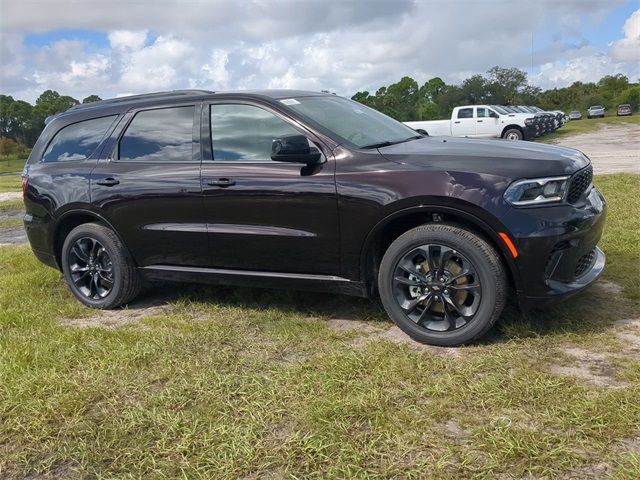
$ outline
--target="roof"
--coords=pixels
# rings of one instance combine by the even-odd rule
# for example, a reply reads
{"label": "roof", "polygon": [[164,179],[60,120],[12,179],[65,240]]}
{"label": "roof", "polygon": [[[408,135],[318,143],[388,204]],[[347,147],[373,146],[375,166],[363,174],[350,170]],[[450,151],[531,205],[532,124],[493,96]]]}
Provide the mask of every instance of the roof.
{"label": "roof", "polygon": [[179,99],[184,100],[198,99],[212,95],[220,95],[235,94],[247,96],[257,96],[278,99],[304,96],[325,95],[322,93],[309,91],[295,90],[245,90],[216,92],[208,90],[177,90],[119,97],[82,104],[71,107],[67,112],[111,106],[145,103],[157,103],[169,100]]}

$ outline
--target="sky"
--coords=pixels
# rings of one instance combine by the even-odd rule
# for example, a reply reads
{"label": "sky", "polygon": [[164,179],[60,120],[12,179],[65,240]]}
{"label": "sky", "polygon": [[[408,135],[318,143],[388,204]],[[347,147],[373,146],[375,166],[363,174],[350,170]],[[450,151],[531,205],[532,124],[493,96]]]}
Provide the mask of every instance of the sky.
{"label": "sky", "polygon": [[289,88],[332,91],[348,97],[363,89],[372,92],[409,74],[421,84],[437,75],[448,83],[458,83],[475,73],[483,73],[495,65],[525,69],[532,84],[545,88],[568,86],[575,81],[596,81],[604,75],[622,73],[636,83],[640,76],[640,2],[636,0],[210,0],[95,0],[0,0],[0,93],[32,102],[48,88],[79,99],[95,93],[103,98],[155,91],[191,88],[218,90]]}

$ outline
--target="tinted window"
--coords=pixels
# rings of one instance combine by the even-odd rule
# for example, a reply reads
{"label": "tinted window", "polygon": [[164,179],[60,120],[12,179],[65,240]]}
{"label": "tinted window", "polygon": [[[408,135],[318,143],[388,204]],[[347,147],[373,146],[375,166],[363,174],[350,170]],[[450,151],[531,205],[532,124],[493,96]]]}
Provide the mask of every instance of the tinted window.
{"label": "tinted window", "polygon": [[405,125],[375,110],[356,102],[333,95],[324,95],[320,96],[306,96],[279,100],[285,105],[331,133],[333,137],[337,136],[339,140],[346,141],[358,147],[367,147],[374,144],[385,142],[397,142],[416,138],[416,132]]}
{"label": "tinted window", "polygon": [[53,138],[43,156],[43,161],[60,161],[81,160],[90,157],[96,149],[107,131],[117,116],[113,116],[97,118],[76,123],[62,128]]}
{"label": "tinted window", "polygon": [[119,143],[118,156],[119,160],[162,162],[193,161],[193,132],[194,106],[150,110],[137,113],[127,128]]}
{"label": "tinted window", "polygon": [[458,118],[472,118],[473,116],[473,108],[463,108],[458,110]]}
{"label": "tinted window", "polygon": [[270,161],[272,142],[276,137],[301,134],[289,124],[273,114],[258,107],[246,105],[228,104],[230,105],[212,105],[210,110],[211,120],[211,129],[213,156],[214,160],[223,161]]}
{"label": "tinted window", "polygon": [[480,118],[484,118],[489,117],[488,109],[486,108],[477,108],[477,117]]}

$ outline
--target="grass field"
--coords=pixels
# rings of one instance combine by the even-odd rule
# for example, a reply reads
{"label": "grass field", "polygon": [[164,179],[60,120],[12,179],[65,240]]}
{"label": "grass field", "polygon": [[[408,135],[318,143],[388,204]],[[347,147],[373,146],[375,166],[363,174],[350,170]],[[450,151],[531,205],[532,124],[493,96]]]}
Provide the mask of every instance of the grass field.
{"label": "grass field", "polygon": [[26,160],[27,156],[11,155],[4,155],[0,157],[0,173],[18,173],[22,171],[24,167]]}
{"label": "grass field", "polygon": [[0,178],[0,193],[7,192],[11,192],[15,191],[17,192],[21,190],[21,184],[22,180],[20,175],[2,175]]}
{"label": "grass field", "polygon": [[608,116],[601,118],[587,119],[585,115],[581,120],[570,121],[562,127],[554,132],[545,135],[541,137],[536,138],[536,141],[547,142],[553,142],[561,139],[565,137],[583,133],[595,132],[600,126],[611,125],[632,124],[636,125],[640,124],[640,115],[636,115],[629,116]]}
{"label": "grass field", "polygon": [[636,479],[640,477],[640,289],[638,284],[640,259],[640,175],[614,175],[595,178],[610,203],[608,221],[602,245],[609,259],[604,281],[586,293],[550,310],[522,314],[511,305],[490,337],[478,345],[457,349],[423,347],[388,336],[391,326],[377,302],[331,295],[238,288],[166,287],[146,295],[138,305],[113,314],[84,310],[67,292],[59,273],[38,263],[27,247],[0,247],[0,478],[384,478],[601,478]]}

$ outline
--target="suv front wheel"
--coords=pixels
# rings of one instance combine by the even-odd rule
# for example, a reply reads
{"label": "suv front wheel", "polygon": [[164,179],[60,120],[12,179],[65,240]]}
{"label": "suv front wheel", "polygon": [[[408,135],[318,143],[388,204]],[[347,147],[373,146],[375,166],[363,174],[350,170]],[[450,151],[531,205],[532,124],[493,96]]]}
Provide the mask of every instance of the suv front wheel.
{"label": "suv front wheel", "polygon": [[431,224],[415,228],[398,237],[390,246],[384,255],[379,270],[378,284],[381,300],[390,318],[410,337],[419,342],[443,346],[456,346],[472,342],[486,333],[498,319],[504,307],[507,289],[505,272],[501,260],[495,250],[481,238],[473,233],[453,225]]}
{"label": "suv front wheel", "polygon": [[74,295],[84,304],[92,308],[107,309],[115,308],[123,305],[134,299],[140,291],[141,281],[135,266],[128,252],[116,234],[106,226],[94,223],[87,223],[74,228],[67,236],[63,245],[61,258],[64,277]]}

